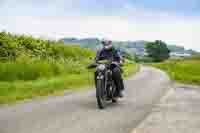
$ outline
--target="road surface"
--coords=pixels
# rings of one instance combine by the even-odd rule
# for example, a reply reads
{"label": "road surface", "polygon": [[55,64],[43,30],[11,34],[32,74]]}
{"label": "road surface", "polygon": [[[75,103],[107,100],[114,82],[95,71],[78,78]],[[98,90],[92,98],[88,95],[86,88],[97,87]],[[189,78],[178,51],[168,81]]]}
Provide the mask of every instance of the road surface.
{"label": "road surface", "polygon": [[185,85],[181,85],[177,84],[172,87],[165,96],[161,99],[159,103],[155,104],[152,110],[151,114],[149,114],[147,118],[135,129],[134,129],[132,133],[199,133],[200,131],[200,86]]}
{"label": "road surface", "polygon": [[140,71],[133,77],[126,81],[125,97],[116,104],[111,104],[107,106],[105,110],[100,110],[97,108],[95,96],[95,90],[93,89],[86,92],[81,92],[77,93],[67,94],[61,97],[51,97],[45,100],[34,100],[30,102],[8,107],[0,107],[0,133],[104,133],[102,132],[111,133],[129,133],[143,121],[151,111],[154,104],[160,101],[160,98],[164,95],[170,84],[170,81],[167,75],[163,72],[159,70],[153,68],[147,67],[141,67]]}

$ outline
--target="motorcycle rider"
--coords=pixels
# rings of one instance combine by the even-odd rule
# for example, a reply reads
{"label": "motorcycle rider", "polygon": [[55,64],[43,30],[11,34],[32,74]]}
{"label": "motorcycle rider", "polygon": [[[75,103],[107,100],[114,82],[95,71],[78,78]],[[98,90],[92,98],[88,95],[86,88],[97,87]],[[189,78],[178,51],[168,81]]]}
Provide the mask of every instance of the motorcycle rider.
{"label": "motorcycle rider", "polygon": [[125,89],[124,86],[122,75],[122,70],[120,66],[123,64],[123,59],[118,50],[115,49],[112,44],[112,41],[108,39],[103,39],[101,42],[103,46],[103,48],[97,52],[95,60],[96,60],[96,62],[99,60],[103,60],[105,59],[112,60],[115,65],[112,67],[111,67],[113,75],[113,79],[117,88],[118,92],[119,92],[118,95],[119,97],[123,97],[123,95],[122,91]]}

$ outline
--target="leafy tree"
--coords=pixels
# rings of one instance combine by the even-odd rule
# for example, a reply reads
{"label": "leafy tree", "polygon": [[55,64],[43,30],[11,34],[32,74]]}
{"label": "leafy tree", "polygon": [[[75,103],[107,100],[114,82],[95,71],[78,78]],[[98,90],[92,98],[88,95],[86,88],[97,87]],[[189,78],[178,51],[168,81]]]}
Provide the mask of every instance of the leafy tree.
{"label": "leafy tree", "polygon": [[164,61],[164,60],[168,59],[170,55],[169,56],[170,51],[167,46],[165,42],[158,40],[154,41],[156,42],[150,42],[146,44],[146,50],[148,54],[148,58],[149,57],[153,59],[153,61],[158,62]]}

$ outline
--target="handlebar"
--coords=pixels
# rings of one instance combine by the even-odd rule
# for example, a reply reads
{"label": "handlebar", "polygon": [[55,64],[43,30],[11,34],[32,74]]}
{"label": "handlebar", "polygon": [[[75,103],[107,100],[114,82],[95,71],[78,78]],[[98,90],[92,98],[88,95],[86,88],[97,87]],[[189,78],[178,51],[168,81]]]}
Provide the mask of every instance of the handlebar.
{"label": "handlebar", "polygon": [[97,65],[101,64],[105,64],[112,65],[113,64],[119,66],[124,66],[122,64],[115,61],[111,61],[107,60],[108,61],[103,60],[101,61],[95,62],[87,66],[87,69],[91,69],[97,67]]}

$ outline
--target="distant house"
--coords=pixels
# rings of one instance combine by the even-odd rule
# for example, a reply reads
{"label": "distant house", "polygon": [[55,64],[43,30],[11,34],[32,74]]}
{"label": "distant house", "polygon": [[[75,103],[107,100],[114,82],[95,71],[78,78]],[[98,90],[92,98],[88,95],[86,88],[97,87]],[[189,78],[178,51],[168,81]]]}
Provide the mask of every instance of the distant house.
{"label": "distant house", "polygon": [[192,54],[185,53],[171,52],[170,54],[170,58],[179,58],[190,57],[191,55]]}

